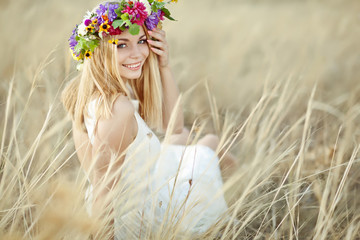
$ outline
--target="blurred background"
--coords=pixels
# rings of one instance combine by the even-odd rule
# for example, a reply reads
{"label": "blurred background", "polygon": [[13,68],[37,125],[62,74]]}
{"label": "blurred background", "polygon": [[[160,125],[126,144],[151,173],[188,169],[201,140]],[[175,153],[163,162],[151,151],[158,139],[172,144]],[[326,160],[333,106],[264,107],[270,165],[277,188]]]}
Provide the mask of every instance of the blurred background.
{"label": "blurred background", "polygon": [[[237,196],[232,195],[227,199],[241,199],[239,214],[267,217],[268,204],[278,196],[283,197],[279,205],[273,203],[270,207],[276,214],[264,224],[251,220],[250,227],[241,232],[242,236],[257,229],[264,234],[262,239],[274,236],[290,236],[295,227],[288,213],[297,210],[299,232],[313,233],[314,239],[338,239],[348,233],[348,239],[355,239],[360,225],[356,219],[360,218],[359,182],[360,104],[360,0],[180,0],[168,8],[177,22],[165,21],[163,27],[167,33],[174,75],[185,100],[184,108],[186,125],[190,127],[196,118],[208,119],[212,125],[207,131],[216,131],[231,140],[236,133],[241,133],[231,149],[239,159],[239,174],[236,184]],[[28,166],[33,177],[47,169],[50,179],[60,168],[74,175],[79,168],[71,137],[71,125],[60,102],[59,95],[67,82],[77,74],[75,64],[70,55],[67,41],[75,25],[80,23],[86,11],[91,9],[100,1],[88,0],[31,0],[0,0],[0,115],[1,157],[19,167],[14,170]],[[10,206],[19,194],[15,191],[2,198]],[[287,172],[291,172],[288,185],[282,185],[281,177]],[[291,170],[299,155],[300,161],[297,174]],[[221,124],[228,125],[231,131],[226,134],[219,129]],[[281,235],[277,235],[278,224],[284,226]],[[346,178],[346,185],[339,184],[342,176]],[[274,195],[273,189],[280,189],[282,193]],[[346,168],[352,166],[351,170],[342,175]],[[290,191],[290,206],[287,198]],[[249,211],[254,205],[259,208]]]}
{"label": "blurred background", "polygon": [[[359,54],[360,20],[360,3],[356,0],[309,0],[305,1],[293,0],[232,0],[228,1],[205,0],[181,1],[169,7],[177,22],[165,21],[164,25],[171,49],[172,63],[176,78],[183,91],[198,82],[206,79],[211,83],[212,89],[220,105],[238,109],[246,99],[256,97],[266,78],[276,81],[285,78],[302,78],[304,85],[310,85],[319,80],[324,94],[330,98],[342,91],[353,89],[352,80],[359,76],[360,66]],[[0,62],[1,79],[3,83],[13,76],[14,70],[18,73],[34,68],[50,54],[50,58],[55,60],[52,64],[65,69],[69,72],[58,72],[53,83],[57,89],[74,71],[73,63],[70,59],[67,41],[75,24],[80,23],[86,11],[93,8],[99,1],[65,0],[61,1],[49,0],[20,1],[0,0],[1,35]],[[192,103],[200,106],[204,103],[199,99]]]}
{"label": "blurred background", "polygon": [[[216,101],[219,111],[229,110],[235,113],[248,111],[263,93],[264,87],[290,80],[300,96],[297,107],[304,109],[306,100],[299,100],[303,97],[309,97],[310,90],[317,84],[316,94],[320,99],[331,103],[353,91],[357,91],[360,72],[360,2],[356,0],[309,0],[305,1],[293,0],[231,0],[226,2],[213,0],[197,0],[195,1],[181,1],[169,7],[176,22],[165,21],[164,29],[167,33],[171,54],[171,64],[181,91],[186,93],[184,109],[187,125],[191,125],[195,118],[207,114],[210,109],[209,99],[204,87],[205,81],[209,86],[209,90]],[[58,94],[67,82],[76,75],[75,64],[69,53],[67,41],[75,25],[80,23],[86,11],[92,9],[99,1],[72,1],[66,0],[60,1],[50,0],[18,1],[0,0],[1,45],[0,52],[1,100],[0,111],[4,111],[4,104],[10,79],[14,77],[18,96],[24,98],[33,84],[43,96],[34,100],[33,115],[45,116],[46,110],[39,108],[39,105],[59,102]],[[40,129],[42,125],[41,121],[35,121],[31,129]],[[46,71],[40,71],[38,67],[47,62]],[[34,75],[38,70],[39,79],[34,83]],[[23,106],[27,100],[22,99]],[[57,109],[62,111],[61,104]]]}

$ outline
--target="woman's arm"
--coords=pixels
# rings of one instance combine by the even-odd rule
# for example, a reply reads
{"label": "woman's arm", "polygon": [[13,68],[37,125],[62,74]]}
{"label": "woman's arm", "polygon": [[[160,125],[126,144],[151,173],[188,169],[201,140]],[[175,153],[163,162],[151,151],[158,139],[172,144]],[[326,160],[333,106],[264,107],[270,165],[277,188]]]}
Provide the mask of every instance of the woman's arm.
{"label": "woman's arm", "polygon": [[83,169],[88,173],[89,171],[89,167],[91,163],[92,155],[91,157],[92,151],[92,146],[86,133],[76,128],[74,121],[72,125],[73,138],[77,155],[80,163]]}
{"label": "woman's arm", "polygon": [[[154,53],[158,55],[159,67],[161,78],[162,83],[164,100],[163,109],[163,128],[167,129],[170,120],[171,114],[172,114],[179,97],[179,91],[173,76],[169,63],[169,48],[166,39],[166,35],[164,31],[158,29],[154,29],[151,31],[149,31],[149,35],[158,41],[148,40],[151,49]],[[184,122],[183,111],[180,103],[175,115],[176,117],[174,126],[173,133],[182,133],[184,126]]]}
{"label": "woman's arm", "polygon": [[[109,119],[100,119],[98,123],[94,141],[92,155],[93,155],[94,167],[92,172],[93,178],[94,198],[93,211],[96,216],[100,217],[105,213],[104,209],[107,209],[112,200],[112,194],[110,194],[120,177],[120,169],[125,157],[124,153],[128,146],[132,143],[136,136],[137,132],[137,123],[134,114],[135,109],[131,102],[125,96],[120,96],[115,102],[112,111],[112,117]],[[112,231],[113,219],[109,223],[109,231]]]}

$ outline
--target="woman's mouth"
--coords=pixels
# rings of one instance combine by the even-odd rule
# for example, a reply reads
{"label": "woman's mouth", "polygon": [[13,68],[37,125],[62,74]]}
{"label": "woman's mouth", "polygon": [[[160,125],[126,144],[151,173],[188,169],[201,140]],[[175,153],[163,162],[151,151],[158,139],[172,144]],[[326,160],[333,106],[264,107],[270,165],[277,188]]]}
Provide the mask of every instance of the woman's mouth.
{"label": "woman's mouth", "polygon": [[140,61],[139,63],[131,64],[123,64],[121,65],[129,69],[134,71],[139,70],[142,64],[141,63]]}

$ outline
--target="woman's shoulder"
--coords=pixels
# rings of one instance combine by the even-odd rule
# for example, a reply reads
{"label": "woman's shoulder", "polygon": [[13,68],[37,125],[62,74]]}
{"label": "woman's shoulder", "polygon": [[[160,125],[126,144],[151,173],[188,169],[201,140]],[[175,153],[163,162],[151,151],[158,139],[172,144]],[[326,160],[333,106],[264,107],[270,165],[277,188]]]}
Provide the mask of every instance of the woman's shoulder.
{"label": "woman's shoulder", "polygon": [[112,142],[116,144],[117,143],[125,140],[125,143],[130,143],[136,135],[137,131],[137,126],[136,119],[134,116],[135,109],[132,103],[127,97],[123,96],[118,96],[115,100],[111,112],[111,118],[100,118],[98,122],[97,129],[98,139],[104,141],[111,143]]}
{"label": "woman's shoulder", "polygon": [[113,105],[112,114],[117,115],[133,115],[135,111],[135,107],[134,106],[129,98],[123,95],[119,95],[115,100]]}
{"label": "woman's shoulder", "polygon": [[132,116],[134,116],[135,108],[131,101],[128,97],[121,95],[114,100],[111,111],[111,116],[108,118],[101,118],[100,117],[99,122],[101,121],[107,123],[115,124],[116,123],[124,123],[130,120],[131,119],[136,119]]}
{"label": "woman's shoulder", "polygon": [[[119,95],[113,100],[113,104],[111,104],[111,112],[110,110],[111,115],[119,117],[125,117],[133,114],[135,110],[134,106],[129,98],[124,95]],[[102,97],[101,97],[95,96],[97,97],[92,97],[92,98],[89,102],[88,107],[90,111],[90,112],[94,112],[99,108],[104,108],[106,104],[105,103]],[[102,115],[101,113],[100,116]]]}

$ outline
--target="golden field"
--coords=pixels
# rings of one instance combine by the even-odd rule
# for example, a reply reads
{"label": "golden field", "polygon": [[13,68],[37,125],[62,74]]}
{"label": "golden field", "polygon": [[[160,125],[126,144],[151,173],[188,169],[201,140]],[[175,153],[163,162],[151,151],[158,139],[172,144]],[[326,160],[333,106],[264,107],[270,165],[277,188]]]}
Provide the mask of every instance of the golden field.
{"label": "golden field", "polygon": [[[224,188],[232,223],[221,222],[202,236],[177,235],[176,229],[167,228],[161,233],[150,234],[152,239],[360,239],[360,153],[360,89],[358,85],[360,73],[360,2],[356,0],[316,0],[312,1],[280,0],[233,0],[227,1],[197,0],[193,1],[180,1],[170,7],[176,22],[166,22],[164,26],[171,49],[171,63],[175,77],[184,96],[185,123],[191,129],[196,124],[196,129],[205,126],[203,131],[218,133],[222,138],[224,147],[229,149],[238,159],[238,168],[234,176],[225,182]],[[0,5],[1,39],[0,60],[1,85],[0,92],[0,239],[89,239],[90,234],[97,240],[103,231],[103,222],[89,217],[86,213],[83,200],[86,183],[77,159],[71,136],[71,124],[62,107],[59,96],[66,83],[77,74],[74,64],[68,50],[67,41],[75,24],[80,22],[85,11],[96,5],[98,1],[39,1],[17,1],[1,0]]]}

